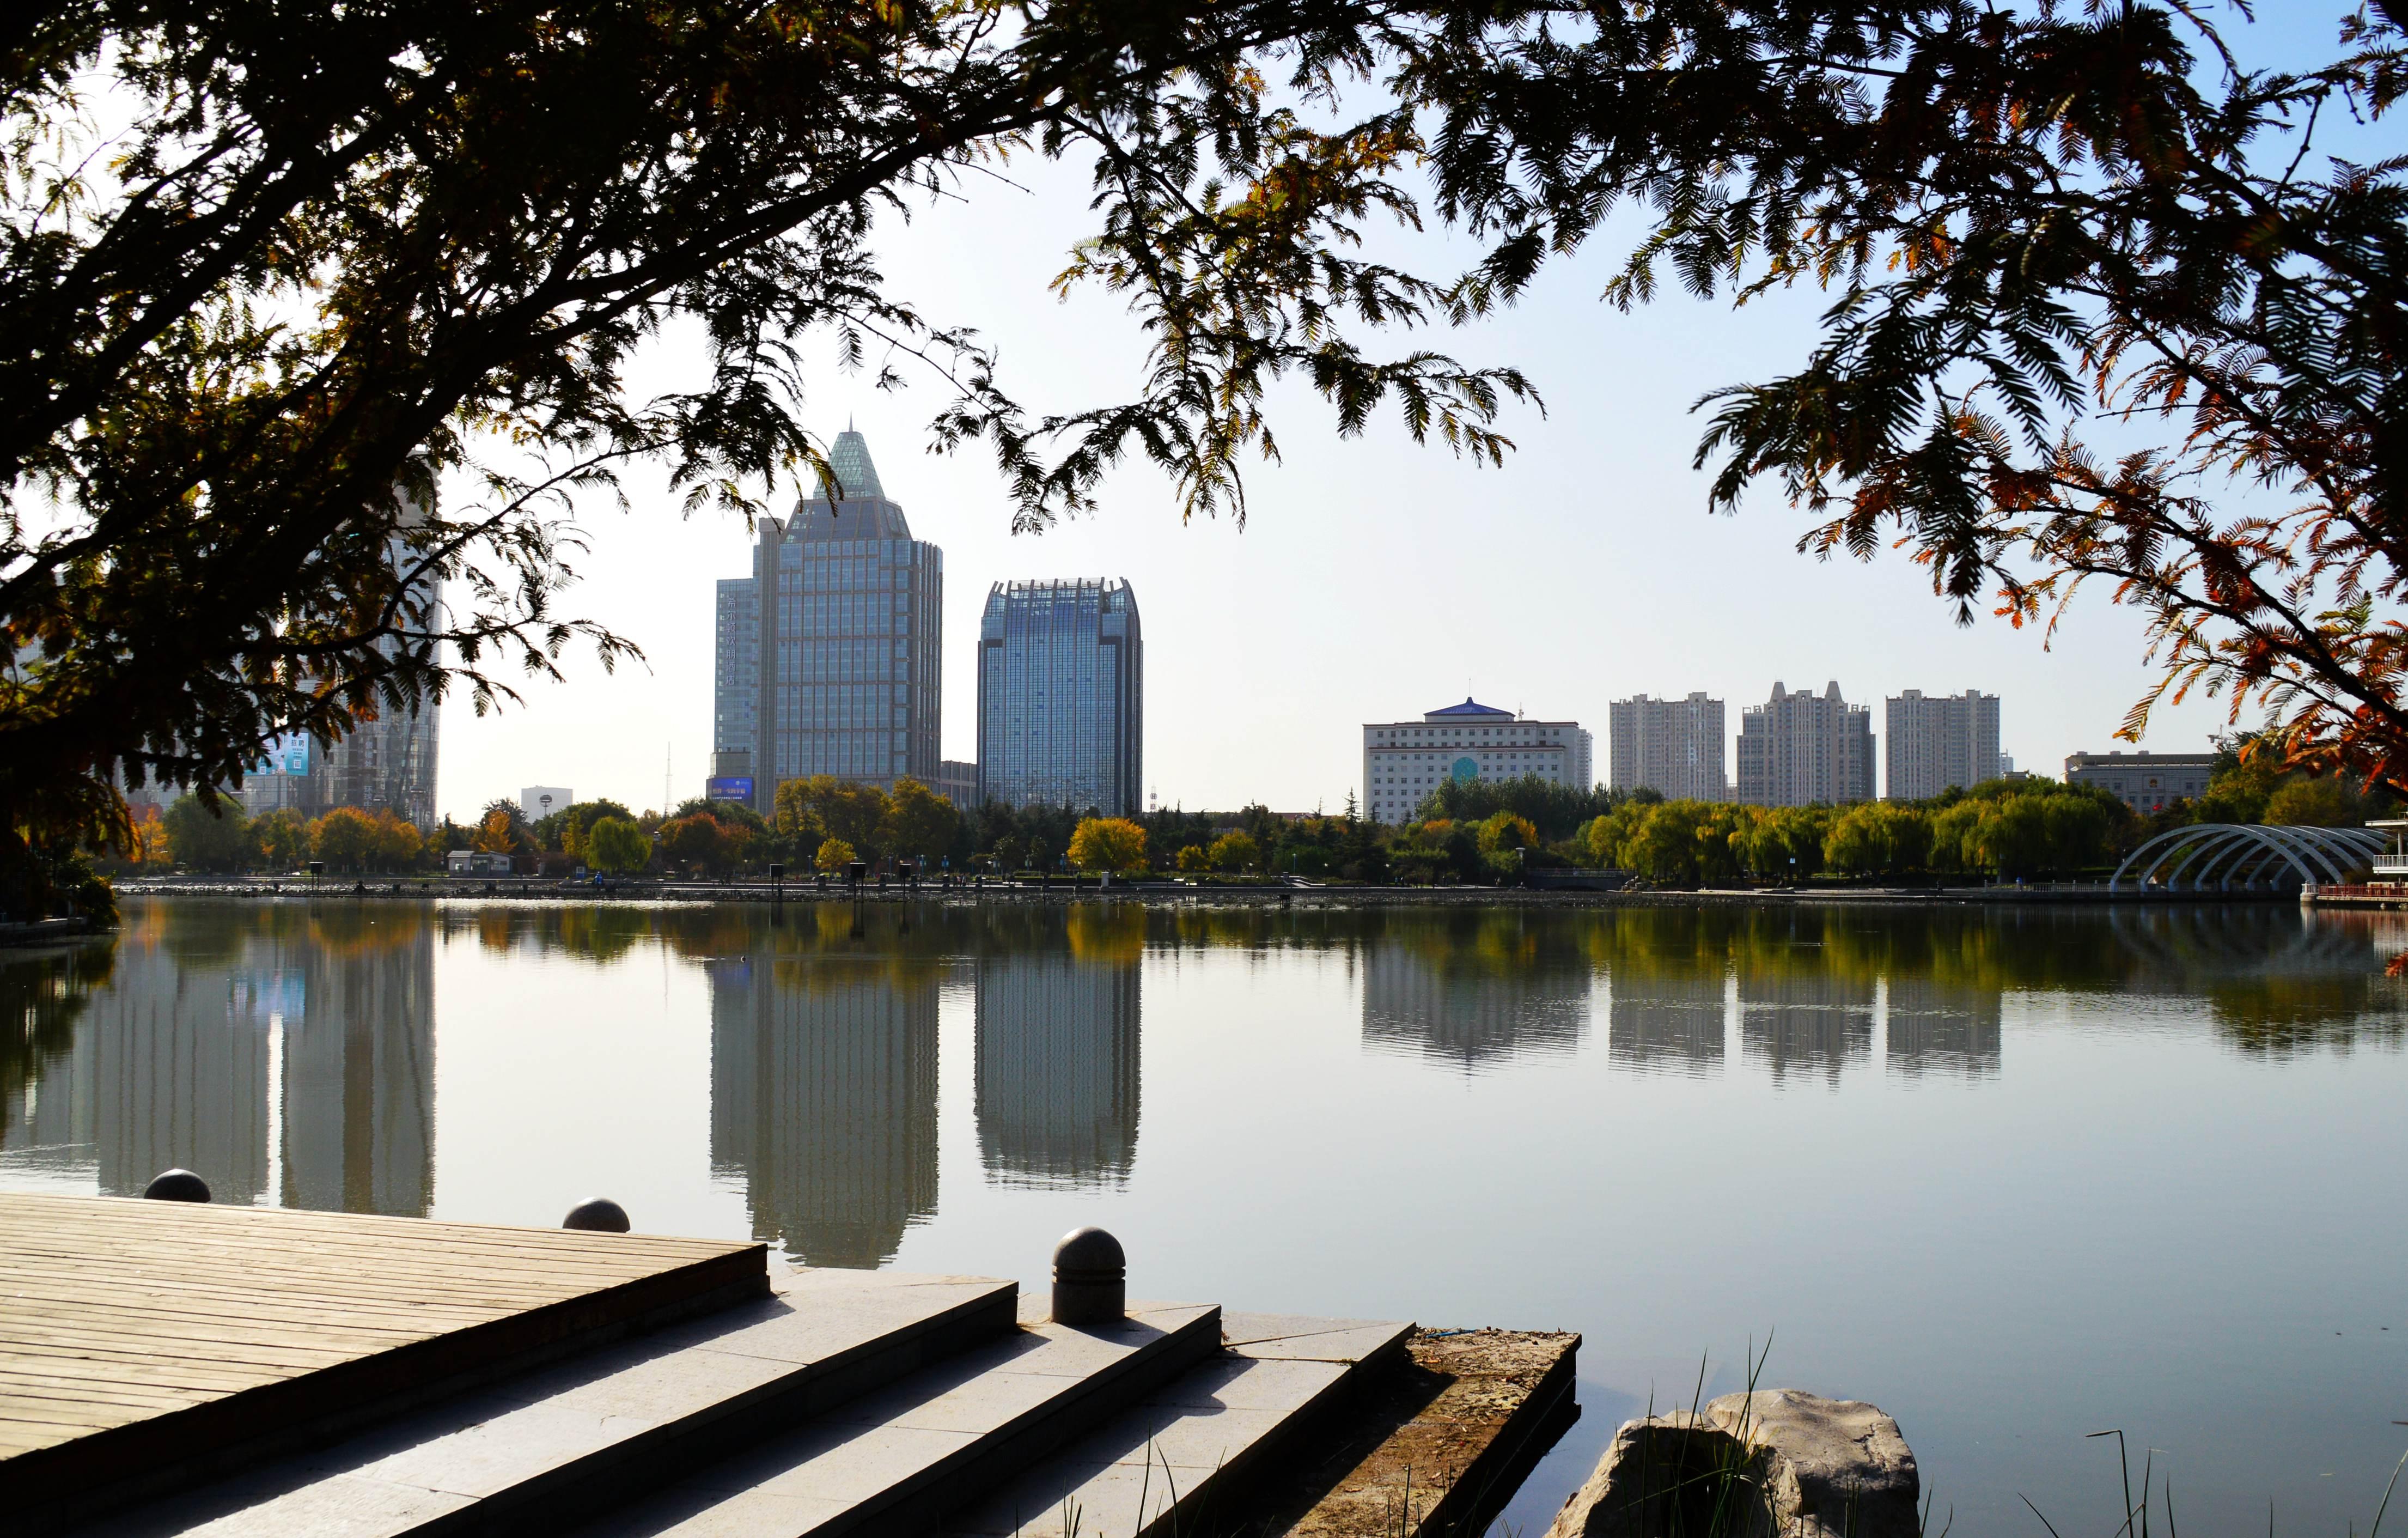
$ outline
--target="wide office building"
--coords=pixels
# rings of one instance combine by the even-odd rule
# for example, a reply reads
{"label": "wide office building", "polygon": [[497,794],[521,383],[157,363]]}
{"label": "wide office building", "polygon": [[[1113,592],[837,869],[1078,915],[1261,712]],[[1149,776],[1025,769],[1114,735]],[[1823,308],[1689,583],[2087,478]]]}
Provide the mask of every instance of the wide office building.
{"label": "wide office building", "polygon": [[1928,697],[1914,689],[1885,700],[1885,796],[1892,800],[1922,800],[1940,795],[1951,786],[1971,787],[2001,774],[2000,698],[1972,690],[1953,697]]}
{"label": "wide office building", "polygon": [[2120,750],[2107,754],[2075,753],[2065,759],[2066,783],[2096,785],[2115,795],[2136,812],[2147,813],[2163,810],[2176,800],[2197,801],[2207,792],[2218,757],[2213,754],[2155,754],[2145,751],[2128,754]]}
{"label": "wide office building", "polygon": [[1426,713],[1421,719],[1364,726],[1364,813],[1382,824],[1399,824],[1411,816],[1428,794],[1445,782],[1505,781],[1531,776],[1583,790],[1592,787],[1592,736],[1575,722],[1530,720],[1469,699]]}
{"label": "wide office building", "polygon": [[1698,691],[1681,699],[1638,697],[1612,702],[1610,708],[1610,787],[1618,792],[1650,788],[1668,798],[1716,802],[1729,800],[1730,791],[1726,767],[1727,713],[1725,702]]}
{"label": "wide office building", "polygon": [[947,759],[940,761],[938,777],[928,787],[960,809],[967,811],[978,804],[978,767],[975,763]]}
{"label": "wide office building", "polygon": [[713,794],[741,799],[768,815],[780,782],[820,775],[888,786],[904,776],[933,783],[939,768],[942,553],[935,545],[912,539],[902,507],[886,497],[863,436],[850,429],[838,437],[828,457],[836,482],[799,503],[790,519],[761,519],[751,577],[720,581],[718,589]]}
{"label": "wide office building", "polygon": [[1835,681],[1821,696],[1804,688],[1791,692],[1776,682],[1768,703],[1744,710],[1738,742],[1737,800],[1745,804],[1779,807],[1842,804],[1874,798],[1874,740],[1867,707],[1847,705]]}
{"label": "wide office building", "polygon": [[1014,806],[1066,806],[1112,816],[1134,815],[1145,810],[1142,787],[1143,668],[1141,626],[1133,590],[1125,580],[1107,579],[997,582],[991,588],[982,621],[978,666],[979,799]]}

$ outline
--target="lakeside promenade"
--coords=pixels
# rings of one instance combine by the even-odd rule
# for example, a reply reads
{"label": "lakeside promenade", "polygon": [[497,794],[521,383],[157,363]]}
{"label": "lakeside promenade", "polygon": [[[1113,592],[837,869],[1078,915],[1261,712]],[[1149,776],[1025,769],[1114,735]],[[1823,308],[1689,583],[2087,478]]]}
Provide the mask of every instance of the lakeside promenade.
{"label": "lakeside promenade", "polygon": [[1132,901],[1182,905],[1357,906],[1527,906],[1555,908],[1833,904],[1964,906],[1987,904],[2219,906],[2297,902],[2297,894],[2278,891],[2174,892],[2160,888],[2111,890],[2106,882],[1942,887],[1845,887],[1658,889],[1634,885],[1612,890],[1543,886],[1401,886],[1305,882],[1213,883],[1116,879],[1107,885],[1091,877],[1014,881],[943,879],[839,884],[637,880],[598,885],[533,877],[417,878],[324,877],[179,878],[122,881],[115,888],[122,896],[276,898],[347,897],[451,900],[652,903],[821,901],[1017,903]]}

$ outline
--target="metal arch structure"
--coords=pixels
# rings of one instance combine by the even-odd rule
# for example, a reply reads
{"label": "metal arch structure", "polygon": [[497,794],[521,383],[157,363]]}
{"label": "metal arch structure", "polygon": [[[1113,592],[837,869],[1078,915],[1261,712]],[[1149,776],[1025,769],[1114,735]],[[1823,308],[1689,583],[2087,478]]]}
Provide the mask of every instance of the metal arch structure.
{"label": "metal arch structure", "polygon": [[2367,868],[2388,844],[2384,833],[2363,827],[2265,826],[2251,825],[2206,824],[2172,829],[2143,841],[2117,869],[2108,889],[2118,892],[2128,876],[2144,889],[2163,870],[2165,890],[2200,892],[2211,889],[2230,890],[2238,878],[2245,890],[2257,890],[2262,882],[2278,882],[2286,871],[2302,883],[2344,883],[2351,871]]}

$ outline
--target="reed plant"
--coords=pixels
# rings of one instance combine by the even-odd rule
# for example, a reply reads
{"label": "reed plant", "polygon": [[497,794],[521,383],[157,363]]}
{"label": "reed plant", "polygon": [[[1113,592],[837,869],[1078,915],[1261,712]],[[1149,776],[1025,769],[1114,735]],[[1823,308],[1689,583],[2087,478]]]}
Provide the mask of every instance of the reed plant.
{"label": "reed plant", "polygon": [[[2166,1538],[2179,1538],[2171,1473],[2160,1478],[2154,1471],[2155,1449],[2145,1449],[2140,1493],[2135,1500],[2128,1461],[2128,1450],[2123,1430],[2118,1429],[2088,1433],[2090,1439],[2114,1438],[2118,1447],[2125,1516],[2110,1538],[2151,1538],[2153,1516],[2161,1507]],[[2403,1471],[2408,1469],[2408,1452],[2404,1452],[2387,1481],[2365,1538],[2378,1538],[2391,1500]],[[2052,1538],[2062,1538],[2057,1530],[2028,1496],[2018,1495]],[[2268,1538],[2274,1538],[2277,1529],[2275,1508],[2270,1500],[2268,1514]],[[2348,1528],[2348,1538],[2357,1538],[2354,1520]]]}

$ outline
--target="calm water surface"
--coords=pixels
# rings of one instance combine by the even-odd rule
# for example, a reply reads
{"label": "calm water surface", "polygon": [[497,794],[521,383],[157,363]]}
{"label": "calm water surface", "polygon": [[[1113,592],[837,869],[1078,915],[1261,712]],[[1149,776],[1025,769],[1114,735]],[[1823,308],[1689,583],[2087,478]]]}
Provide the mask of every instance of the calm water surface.
{"label": "calm water surface", "polygon": [[2407,1436],[2408,1308],[2408,992],[2381,974],[2408,925],[2280,909],[1896,912],[1878,909],[1269,913],[823,905],[667,909],[136,901],[116,941],[70,955],[1,956],[0,1186],[129,1195],[173,1164],[199,1170],[224,1200],[549,1225],[583,1195],[611,1194],[649,1230],[765,1239],[802,1262],[1042,1277],[1052,1239],[1081,1222],[1107,1224],[1128,1246],[1134,1292],[1275,1310],[1580,1330],[1583,1416],[1507,1517],[1535,1534],[1627,1415],[1740,1385],[1749,1346],[1771,1341],[1768,1380],[1878,1402],[1897,1416],[1957,1532],[2042,1534],[2022,1491],[2067,1535],[2112,1533],[2120,1516],[2111,1426],[2170,1469],[2185,1530],[2300,1533],[2363,1531]]}

